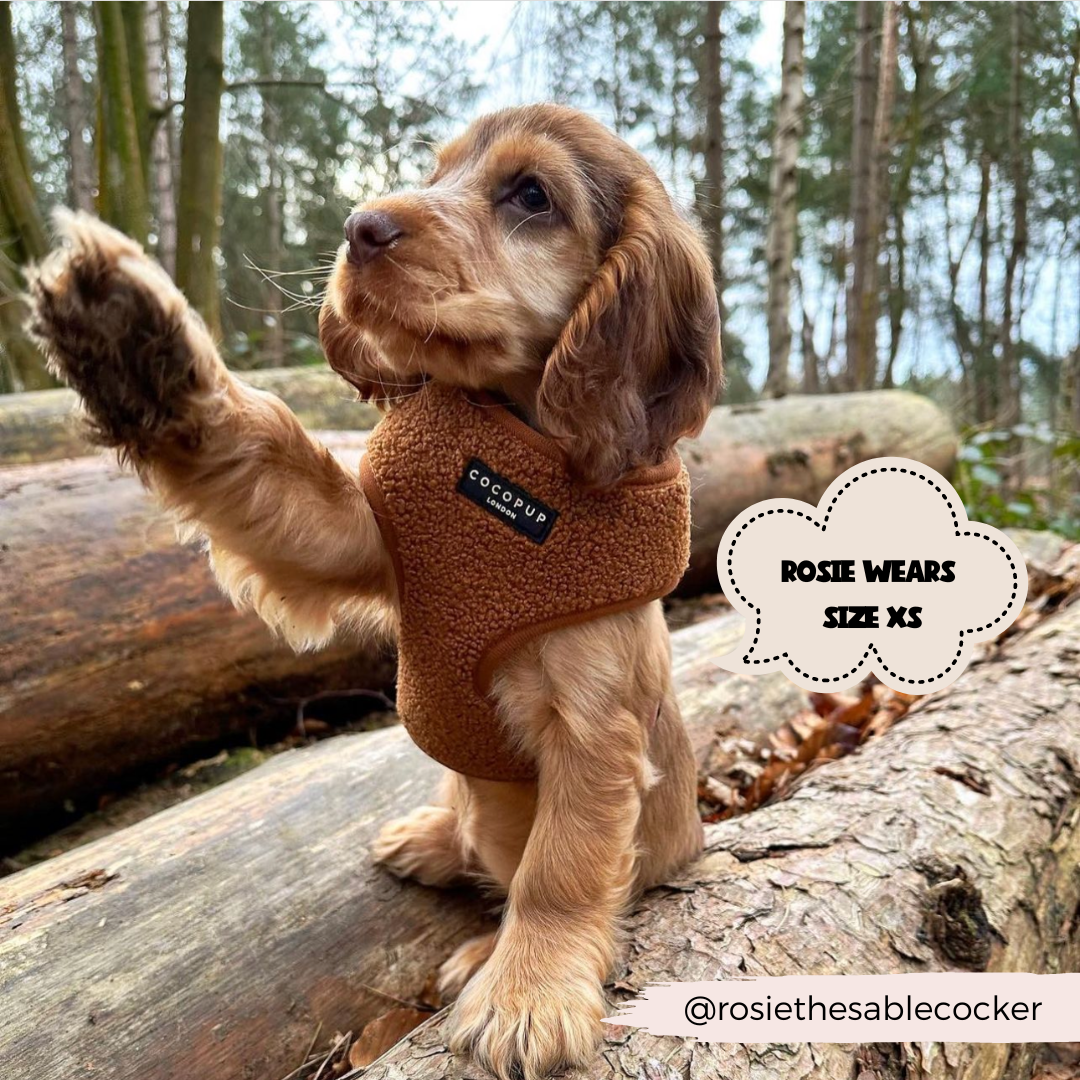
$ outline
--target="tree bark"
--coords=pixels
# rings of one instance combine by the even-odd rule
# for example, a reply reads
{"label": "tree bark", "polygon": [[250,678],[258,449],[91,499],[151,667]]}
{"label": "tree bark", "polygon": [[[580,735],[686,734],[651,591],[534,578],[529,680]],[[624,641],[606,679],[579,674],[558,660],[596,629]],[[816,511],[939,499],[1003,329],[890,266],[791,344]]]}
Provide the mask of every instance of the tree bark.
{"label": "tree bark", "polygon": [[146,0],[121,0],[120,7],[124,30],[129,82],[139,149],[139,158],[143,171],[144,187],[149,193],[150,183],[151,141],[154,127],[150,97],[148,42],[147,37],[147,17],[148,5]]}
{"label": "tree bark", "polygon": [[[344,643],[328,652],[296,656],[272,639],[253,616],[238,616],[218,593],[201,551],[175,544],[172,529],[133,477],[123,474],[110,459],[98,457],[0,470],[0,506],[5,522],[0,588],[9,605],[0,641],[0,817],[29,819],[153,764],[166,762],[190,748],[286,720],[298,699],[320,689],[387,685],[377,656]],[[695,493],[691,564],[680,590],[684,594],[717,587],[715,559],[723,529],[746,507],[763,498],[786,496],[816,501],[835,476],[853,463],[883,454],[912,457],[948,474],[955,451],[955,437],[940,411],[921,398],[896,391],[890,394],[788,399],[749,411],[717,407],[702,436],[682,447]],[[364,436],[324,432],[323,439],[350,470],[356,467]]]}
{"label": "tree bark", "polygon": [[[176,1076],[282,1078],[304,1059],[305,1049],[335,1030],[355,1032],[398,1002],[420,1000],[438,963],[460,942],[485,928],[490,902],[395,881],[370,865],[369,848],[382,821],[428,800],[438,771],[396,728],[288,753],[237,780],[113,835],[0,881],[0,982],[5,1002],[0,1028],[15,1080],[57,1080],[89,1067],[113,1080],[162,1080]],[[903,722],[853,756],[819,767],[777,803],[707,829],[705,854],[675,881],[646,895],[628,920],[627,958],[609,989],[615,1001],[650,982],[748,974],[885,973],[979,966],[1006,971],[1072,970],[1080,957],[1073,915],[1080,900],[1080,682],[1080,605],[1073,605],[1008,643],[954,686],[917,704]],[[872,1053],[891,1055],[892,1047],[706,1045],[614,1028],[584,1077],[722,1076],[729,1080],[856,1076]],[[700,760],[732,679],[711,661],[732,639],[732,620],[719,619],[674,634],[675,682]],[[1035,1048],[988,1044],[942,1047],[921,1044],[905,1048],[909,1080],[990,1080],[1019,1077]],[[440,1015],[397,1045],[365,1074],[378,1080],[481,1077],[476,1065],[447,1054],[445,1018]]]}
{"label": "tree bark", "polygon": [[193,306],[202,316],[213,334],[220,335],[220,313],[217,275],[214,254],[219,243],[222,194],[222,147],[220,137],[220,112],[224,81],[223,51],[224,13],[222,0],[208,0],[188,6],[187,71],[181,149],[181,170],[179,194],[176,281]]}
{"label": "tree bark", "polygon": [[721,314],[725,313],[723,304],[724,276],[724,238],[723,234],[725,133],[724,126],[724,89],[722,75],[722,40],[721,17],[723,6],[722,0],[708,0],[704,5],[704,35],[702,85],[704,96],[704,113],[705,225]]}
{"label": "tree bark", "polygon": [[1012,208],[1013,227],[1011,244],[1006,260],[1003,293],[1001,336],[1002,351],[998,423],[1007,429],[1015,427],[1021,420],[1020,362],[1017,348],[1018,318],[1014,311],[1018,290],[1016,280],[1018,268],[1027,253],[1027,166],[1023,135],[1024,113],[1023,95],[1024,27],[1027,15],[1027,3],[1017,2],[1010,8],[1010,46],[1009,155],[1013,199]]}
{"label": "tree bark", "polygon": [[70,203],[77,209],[92,212],[94,203],[94,179],[92,161],[84,136],[87,120],[85,88],[78,64],[80,43],[78,33],[77,4],[67,3],[60,6],[64,69],[64,94],[70,173]]}
{"label": "tree bark", "polygon": [[781,396],[787,391],[791,342],[791,285],[796,242],[797,216],[797,164],[803,129],[805,4],[802,0],[788,0],[784,8],[782,73],[770,178],[770,214],[766,242],[766,259],[768,271],[768,308],[769,364],[764,390],[768,396]]}
{"label": "tree bark", "polygon": [[866,358],[868,368],[866,388],[872,388],[877,383],[877,324],[880,310],[879,256],[886,224],[890,199],[889,162],[892,143],[892,116],[895,99],[895,83],[897,71],[898,0],[885,0],[882,10],[882,26],[869,180],[870,200],[865,287],[859,300],[857,336],[859,350]]}
{"label": "tree bark", "polygon": [[151,138],[152,185],[158,236],[156,251],[157,258],[170,276],[175,278],[177,233],[172,130],[174,126],[168,75],[167,52],[169,45],[167,0],[150,0],[147,6],[146,30],[147,36],[147,71],[149,98],[153,110],[166,110],[155,121]]}
{"label": "tree bark", "polygon": [[145,164],[142,154],[142,129],[136,103],[146,106],[145,64],[133,83],[133,61],[138,64],[140,54],[129,56],[129,25],[136,17],[126,9],[129,5],[97,1],[94,6],[97,17],[101,128],[98,132],[99,206],[102,217],[144,245],[148,236],[150,216]]}
{"label": "tree bark", "polygon": [[[263,354],[266,366],[279,367],[284,363],[285,347],[284,320],[280,275],[283,265],[282,185],[279,161],[280,139],[278,114],[273,92],[268,86],[260,89],[261,107],[261,125],[267,168],[267,183],[264,195],[266,216],[264,281],[266,344]],[[264,4],[259,8],[260,24],[260,55],[263,77],[270,78],[276,74],[273,52],[273,32],[271,24],[271,8]]]}
{"label": "tree bark", "polygon": [[16,262],[21,263],[44,257],[50,247],[44,223],[36,206],[32,177],[23,134],[16,85],[16,59],[9,0],[0,1],[0,201],[18,239],[14,247],[18,256]]}
{"label": "tree bark", "polygon": [[849,389],[859,390],[872,388],[874,375],[874,359],[869,353],[861,312],[867,290],[874,288],[874,268],[870,262],[871,251],[873,188],[873,144],[876,88],[874,54],[874,4],[869,0],[859,0],[857,7],[857,35],[853,98],[851,179],[851,212],[852,230],[851,261],[852,271],[846,308],[847,381]]}
{"label": "tree bark", "polygon": [[46,228],[36,205],[33,182],[22,127],[17,95],[15,46],[11,18],[11,4],[5,0],[0,5],[0,388],[9,391],[37,390],[56,385],[47,371],[42,357],[26,337],[23,327],[25,312],[19,296],[22,288],[18,267],[47,253],[49,245]]}

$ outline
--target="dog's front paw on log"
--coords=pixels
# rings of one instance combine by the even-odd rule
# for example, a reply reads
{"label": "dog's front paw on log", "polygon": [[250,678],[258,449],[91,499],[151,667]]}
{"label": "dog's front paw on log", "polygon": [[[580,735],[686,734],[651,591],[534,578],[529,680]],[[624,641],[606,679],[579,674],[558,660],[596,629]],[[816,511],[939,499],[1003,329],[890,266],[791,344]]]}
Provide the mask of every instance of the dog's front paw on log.
{"label": "dog's front paw on log", "polygon": [[600,980],[582,968],[579,958],[550,956],[547,962],[528,963],[520,950],[503,950],[497,945],[494,954],[470,981],[454,1006],[451,1048],[457,1054],[469,1054],[502,1080],[541,1080],[562,1069],[584,1066],[593,1058],[601,1038],[606,1002]]}
{"label": "dog's front paw on log", "polygon": [[28,330],[45,353],[52,371],[80,394],[89,418],[92,442],[122,449],[137,458],[148,454],[163,438],[194,436],[199,408],[194,403],[221,385],[224,369],[204,325],[162,269],[135,242],[87,214],[58,213],[55,219],[61,246],[28,272],[30,315]]}
{"label": "dog's front paw on log", "polygon": [[384,866],[398,877],[413,879],[427,886],[446,887],[459,882],[466,872],[456,813],[450,808],[435,806],[421,806],[406,816],[389,821],[383,827],[373,846],[372,852],[375,862]]}

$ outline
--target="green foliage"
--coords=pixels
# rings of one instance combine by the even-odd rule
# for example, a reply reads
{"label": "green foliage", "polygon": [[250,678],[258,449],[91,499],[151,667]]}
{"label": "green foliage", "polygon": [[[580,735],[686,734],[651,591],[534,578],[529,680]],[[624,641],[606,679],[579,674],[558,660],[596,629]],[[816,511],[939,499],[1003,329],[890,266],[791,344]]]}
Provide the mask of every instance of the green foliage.
{"label": "green foliage", "polygon": [[[359,3],[344,5],[342,29],[350,35],[349,66],[336,68],[327,23],[317,3],[244,3],[229,12],[227,82],[235,88],[228,97],[222,249],[226,304],[222,317],[229,350],[238,366],[255,366],[265,362],[305,363],[318,354],[316,316],[324,280],[342,238],[342,223],[351,205],[416,178],[407,167],[417,159],[417,150],[444,133],[450,118],[461,114],[475,90],[460,70],[461,46],[445,31],[449,15],[441,5]],[[278,357],[270,347],[279,305],[284,323],[284,357]],[[275,236],[269,204],[271,174],[276,178],[279,226]],[[283,298],[269,305],[267,288],[280,290]]]}
{"label": "green foliage", "polygon": [[[973,430],[966,435],[959,453],[955,483],[970,518],[1000,527],[1017,527],[1052,530],[1072,540],[1080,540],[1080,432],[1052,430],[1049,426],[1023,424],[1011,429]],[[1010,479],[1020,461],[1024,466],[1024,479],[1019,483]]]}

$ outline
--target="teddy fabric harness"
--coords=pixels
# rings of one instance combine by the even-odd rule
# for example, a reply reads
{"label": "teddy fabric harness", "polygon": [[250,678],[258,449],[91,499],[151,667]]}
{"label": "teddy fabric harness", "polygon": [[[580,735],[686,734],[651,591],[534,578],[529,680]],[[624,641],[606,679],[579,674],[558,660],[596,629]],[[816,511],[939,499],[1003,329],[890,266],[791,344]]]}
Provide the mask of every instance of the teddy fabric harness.
{"label": "teddy fabric harness", "polygon": [[430,756],[459,773],[492,780],[526,780],[535,776],[535,764],[513,748],[489,693],[498,666],[525,643],[546,632],[644,604],[671,592],[685,570],[689,554],[689,478],[677,453],[660,465],[634,470],[610,491],[589,492],[573,480],[562,448],[484,394],[429,383],[393,408],[371,434],[361,465],[361,481],[394,564],[400,605],[398,711],[414,742]]}

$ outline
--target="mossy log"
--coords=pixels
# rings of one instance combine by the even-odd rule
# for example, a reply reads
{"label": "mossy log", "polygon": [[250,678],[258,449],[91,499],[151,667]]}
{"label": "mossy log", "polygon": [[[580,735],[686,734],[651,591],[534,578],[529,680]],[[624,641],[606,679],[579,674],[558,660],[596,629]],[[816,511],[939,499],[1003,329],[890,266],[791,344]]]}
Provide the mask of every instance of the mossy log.
{"label": "mossy log", "polygon": [[[369,849],[380,822],[429,798],[437,770],[394,728],[285,754],[247,776],[90,845],[0,881],[0,1044],[11,1080],[56,1080],[84,1074],[134,1080],[195,1076],[279,1080],[296,1068],[315,1039],[360,1028],[401,1001],[417,1001],[441,958],[484,925],[489,902],[465,892],[444,893],[398,882],[370,865]],[[612,1000],[653,981],[709,979],[719,974],[872,973],[982,968],[1005,971],[1075,971],[1080,943],[1075,917],[1080,898],[1080,603],[1012,638],[952,687],[922,701],[897,726],[850,757],[819,767],[779,802],[707,829],[705,855],[677,880],[646,895],[629,919],[627,961],[612,977]],[[708,1045],[615,1028],[584,1075],[599,1080],[623,1077],[807,1078],[886,1075],[891,1054],[911,1078],[986,1080],[1027,1078],[1034,1047],[987,1044],[958,1046]],[[738,628],[723,617],[674,635],[680,702],[699,749],[707,740],[733,682],[710,662]],[[365,1077],[479,1080],[482,1070],[447,1053],[445,1018],[437,1015],[370,1067]]]}
{"label": "mossy log", "polygon": [[[322,653],[294,656],[251,617],[237,615],[219,594],[199,550],[175,544],[170,526],[135,480],[102,456],[0,468],[0,589],[7,611],[0,633],[0,816],[12,821],[55,808],[67,799],[96,794],[125,774],[269,723],[281,723],[300,699],[320,690],[387,687],[394,675],[385,657],[345,643]],[[703,434],[683,448],[693,483],[693,552],[684,594],[716,586],[715,553],[724,527],[745,507],[763,498],[786,496],[814,501],[837,474],[859,460],[884,454],[910,456],[948,474],[956,442],[945,416],[927,400],[898,391],[819,398],[790,398],[753,407],[715,409]],[[307,422],[345,419],[344,409],[370,416],[332,373],[279,371],[260,383],[281,393]],[[366,433],[338,431],[320,436],[350,470],[356,468]],[[58,391],[20,397],[43,402]]]}

